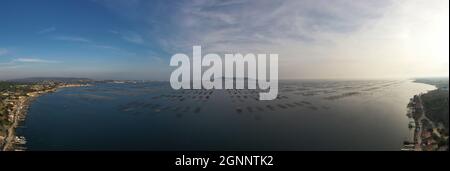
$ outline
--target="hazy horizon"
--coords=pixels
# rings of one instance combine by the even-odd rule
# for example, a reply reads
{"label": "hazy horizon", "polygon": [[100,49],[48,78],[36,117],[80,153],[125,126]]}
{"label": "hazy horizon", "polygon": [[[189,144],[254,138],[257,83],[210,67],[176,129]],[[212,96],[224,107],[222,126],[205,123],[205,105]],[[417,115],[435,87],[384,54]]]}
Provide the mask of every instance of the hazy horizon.
{"label": "hazy horizon", "polygon": [[35,1],[17,0],[0,2],[0,19],[4,26],[0,27],[0,80],[16,79],[31,77],[82,77],[96,79],[157,80],[168,80],[173,67],[169,67],[169,60],[174,53],[185,53],[192,57],[192,46],[199,45],[203,46],[203,56],[207,53],[279,53],[279,79],[406,79],[422,77],[449,77],[449,0],[432,0],[428,1],[412,0],[348,1],[302,0],[273,1],[267,0],[257,1],[235,0],[226,1],[216,0],[173,1],[113,0],[89,0],[71,1],[49,0]]}
{"label": "hazy horizon", "polygon": [[[391,78],[387,77],[383,78],[280,78],[279,81],[301,80],[312,81],[322,81],[320,80],[327,81],[366,81],[387,80],[406,80],[427,79],[447,79],[448,81],[449,77],[447,76],[426,76],[422,77],[417,77]],[[67,78],[72,78],[89,79],[97,81],[110,80],[116,80],[121,81],[119,80],[140,81],[155,81],[168,82],[171,80],[155,79],[138,79],[116,78],[93,78],[89,77],[73,76],[32,76],[28,77],[24,77],[12,78],[6,79],[0,78],[0,81],[11,81],[24,79],[39,78],[45,79],[60,78],[60,79]]]}

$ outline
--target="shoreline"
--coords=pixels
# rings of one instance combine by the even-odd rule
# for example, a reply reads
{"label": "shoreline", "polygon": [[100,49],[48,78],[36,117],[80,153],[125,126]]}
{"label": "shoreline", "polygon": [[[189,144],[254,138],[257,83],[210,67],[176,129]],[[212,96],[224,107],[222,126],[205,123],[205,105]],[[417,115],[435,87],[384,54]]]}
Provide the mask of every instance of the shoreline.
{"label": "shoreline", "polygon": [[[408,126],[412,134],[412,139],[405,140],[401,149],[401,151],[431,151],[429,150],[435,151],[431,149],[439,150],[439,146],[433,148],[429,148],[435,145],[429,143],[430,138],[433,142],[435,140],[434,135],[436,135],[440,138],[442,134],[438,131],[439,125],[440,124],[433,121],[425,114],[427,113],[422,97],[434,91],[441,90],[441,87],[433,84],[424,82],[420,82],[414,79],[413,82],[418,83],[430,85],[435,87],[435,89],[420,93],[413,96],[407,106],[408,111],[407,116],[410,120]],[[433,131],[429,131],[431,128]]]}
{"label": "shoreline", "polygon": [[20,122],[25,120],[29,108],[33,101],[40,97],[40,96],[55,92],[60,89],[65,88],[76,87],[80,87],[93,86],[90,84],[65,84],[63,85],[57,85],[56,87],[46,90],[36,91],[28,93],[27,92],[27,96],[21,96],[16,100],[17,104],[12,107],[13,117],[13,121],[11,125],[7,128],[7,132],[6,136],[3,141],[5,141],[0,146],[1,147],[0,151],[22,151],[26,150],[25,147],[21,147],[18,145],[23,145],[27,143],[24,136],[18,137],[15,131],[20,126]]}
{"label": "shoreline", "polygon": [[[25,120],[29,108],[34,101],[41,96],[44,95],[55,92],[63,88],[78,87],[93,86],[89,84],[68,84],[66,85],[58,85],[53,88],[46,90],[38,91],[34,91],[26,94],[28,96],[23,96],[22,100],[14,106],[15,110],[14,111],[14,122],[8,126],[7,131],[8,129],[7,135],[3,144],[0,144],[0,151],[22,151],[27,149],[23,146],[26,144],[25,137],[16,135],[16,129],[20,127],[22,123],[20,122]],[[420,83],[430,85],[436,88],[432,90],[427,90],[413,96],[407,106],[407,111],[406,115],[410,121],[408,125],[410,129],[409,135],[413,135],[403,141],[403,145],[401,148],[402,151],[420,151],[425,150],[420,146],[421,142],[421,135],[422,131],[418,128],[422,126],[420,121],[424,119],[431,121],[427,118],[424,118],[425,114],[425,111],[420,111],[420,117],[414,117],[419,115],[419,111],[414,109],[416,103],[420,109],[424,108],[420,97],[422,94],[426,94],[439,88],[434,85],[424,83]],[[414,79],[411,81],[417,83]],[[418,95],[417,99],[414,98]]]}
{"label": "shoreline", "polygon": [[[412,133],[412,139],[404,140],[403,145],[401,149],[401,151],[422,151],[420,138],[421,128],[421,124],[418,117],[416,116],[422,116],[426,114],[424,113],[423,112],[423,106],[420,97],[423,93],[424,94],[428,93],[434,90],[428,90],[428,91],[417,94],[410,98],[410,101],[407,106],[407,113],[406,115],[409,120],[408,127]],[[434,91],[435,90],[439,88],[434,85],[423,83],[420,84],[423,84],[430,85],[435,87]],[[410,81],[414,82],[412,83],[421,83],[414,79]]]}

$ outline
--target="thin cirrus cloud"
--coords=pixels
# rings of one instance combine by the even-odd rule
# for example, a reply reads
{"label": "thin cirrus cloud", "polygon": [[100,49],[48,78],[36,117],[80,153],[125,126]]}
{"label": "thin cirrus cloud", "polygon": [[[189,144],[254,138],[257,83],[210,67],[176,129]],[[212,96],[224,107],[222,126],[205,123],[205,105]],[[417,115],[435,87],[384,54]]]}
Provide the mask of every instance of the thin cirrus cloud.
{"label": "thin cirrus cloud", "polygon": [[137,34],[138,33],[128,32],[130,33],[126,33],[122,35],[122,38],[127,41],[132,43],[139,44],[143,44],[144,42],[144,40],[141,35]]}
{"label": "thin cirrus cloud", "polygon": [[117,51],[121,51],[121,49],[113,46],[103,45],[96,44],[92,45],[92,47],[102,49],[110,50]]}
{"label": "thin cirrus cloud", "polygon": [[58,36],[53,39],[63,41],[73,42],[86,43],[88,43],[92,42],[92,41],[86,38],[73,36]]}
{"label": "thin cirrus cloud", "polygon": [[45,34],[49,33],[54,32],[56,31],[56,27],[49,27],[44,29],[43,29],[37,32],[39,34]]}
{"label": "thin cirrus cloud", "polygon": [[125,31],[125,32],[114,30],[109,30],[108,32],[115,35],[119,35],[122,39],[128,42],[135,44],[141,44],[141,45],[145,43],[143,36],[135,32],[131,31]]}
{"label": "thin cirrus cloud", "polygon": [[129,56],[133,56],[137,54],[128,51],[121,48],[120,48],[113,46],[98,44],[92,44],[91,47],[99,49],[107,50],[108,51],[122,55]]}
{"label": "thin cirrus cloud", "polygon": [[[97,43],[97,42],[87,38],[74,36],[59,36],[54,38],[56,40],[70,42],[77,43],[81,43],[89,46],[94,48],[112,51],[113,52],[118,52],[122,54],[126,54],[128,55],[132,54],[120,48],[108,45],[102,44]],[[131,37],[130,40],[138,43],[142,43],[139,38],[141,37],[134,38],[136,37]]]}
{"label": "thin cirrus cloud", "polygon": [[111,0],[107,1],[97,0],[101,4],[118,14],[134,22],[143,23],[141,30],[149,30],[139,34],[152,37],[153,44],[158,44],[160,48],[169,54],[192,51],[192,45],[202,45],[204,53],[212,52],[267,53],[280,53],[280,77],[289,78],[363,78],[412,77],[420,75],[448,75],[448,35],[448,10],[448,0],[431,0],[426,2],[419,0],[362,0],[358,1],[348,0],[333,1],[325,0],[287,0],[283,1],[261,0],[257,1],[241,0],[232,0],[228,1],[212,0],[178,1],[167,3],[167,1],[149,1],[135,0],[127,6],[121,0]]}
{"label": "thin cirrus cloud", "polygon": [[48,60],[36,58],[16,58],[18,59],[14,59],[13,62],[20,63],[45,63],[49,64],[54,63],[60,63],[60,61]]}
{"label": "thin cirrus cloud", "polygon": [[1,56],[5,55],[9,53],[8,49],[2,48],[0,48],[0,56]]}
{"label": "thin cirrus cloud", "polygon": [[16,58],[6,62],[0,63],[0,67],[3,69],[8,69],[6,68],[13,69],[14,69],[23,64],[55,64],[62,63],[59,61],[42,59],[38,58]]}
{"label": "thin cirrus cloud", "polygon": [[152,26],[144,30],[151,30],[141,34],[132,32],[124,34],[116,31],[113,32],[122,36],[124,40],[139,44],[145,43],[141,35],[150,35],[163,48],[172,53],[187,50],[198,44],[207,46],[205,50],[219,52],[230,50],[250,50],[259,49],[274,45],[283,46],[283,44],[300,43],[312,43],[326,40],[329,34],[344,34],[354,32],[369,21],[382,15],[383,9],[390,4],[390,0],[356,2],[350,1],[326,1],[322,0],[316,1],[305,0],[301,1],[297,0],[276,1],[266,0],[257,1],[235,0],[226,1],[212,0],[180,1],[168,3],[164,1],[149,2],[140,0],[135,0],[125,6],[123,1],[117,0],[104,1],[96,0],[101,4],[121,15],[127,17],[132,21],[145,23],[143,27]]}
{"label": "thin cirrus cloud", "polygon": [[[80,47],[97,48],[92,56],[108,58],[104,63],[111,64],[129,62],[129,70],[137,70],[145,51],[151,50],[157,53],[148,56],[157,56],[166,62],[174,53],[191,53],[193,45],[201,45],[203,53],[279,53],[280,78],[376,78],[396,76],[401,77],[413,77],[419,75],[448,75],[448,0],[377,0],[341,0],[337,1],[323,0],[285,0],[281,1],[265,0],[206,0],[176,1],[156,0],[152,1],[138,0],[91,0],[88,5],[95,3],[98,7],[107,9],[108,22],[80,23],[85,28],[93,27],[100,28],[90,30],[92,34],[80,32],[75,28],[64,28],[72,26],[64,23],[50,23],[58,26],[58,31],[70,30],[69,35],[53,35],[57,27],[40,28],[36,33],[52,36],[52,40],[73,44],[65,53],[78,52]],[[10,58],[11,52],[0,48],[0,61],[16,59],[13,63],[49,63],[49,61],[35,58],[23,58],[19,60],[15,55]],[[53,49],[47,54],[37,54],[37,56],[58,56]],[[93,18],[100,18],[104,15],[95,16],[104,10],[92,12]],[[160,65],[165,72],[169,66]],[[23,57],[33,53],[25,53],[17,57]],[[55,49],[60,44],[51,44]],[[137,54],[132,56],[128,51],[132,51]],[[131,61],[124,57],[133,57]],[[96,69],[102,66],[91,66]],[[112,54],[116,58],[109,58]],[[109,30],[105,35],[104,30]]]}

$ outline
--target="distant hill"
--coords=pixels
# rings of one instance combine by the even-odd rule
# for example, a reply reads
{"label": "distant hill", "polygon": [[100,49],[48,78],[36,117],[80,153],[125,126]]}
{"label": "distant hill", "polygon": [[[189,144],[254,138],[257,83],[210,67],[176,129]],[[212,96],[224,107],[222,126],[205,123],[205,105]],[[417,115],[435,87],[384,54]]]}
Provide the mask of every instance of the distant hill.
{"label": "distant hill", "polygon": [[449,91],[449,78],[447,77],[442,77],[440,78],[419,78],[415,79],[415,82],[428,84],[436,86],[438,89],[445,90]]}
{"label": "distant hill", "polygon": [[89,82],[94,81],[91,79],[87,78],[83,78],[65,77],[30,77],[32,78],[27,78],[19,79],[7,80],[10,82],[28,83],[32,83],[49,81],[58,82],[72,83]]}

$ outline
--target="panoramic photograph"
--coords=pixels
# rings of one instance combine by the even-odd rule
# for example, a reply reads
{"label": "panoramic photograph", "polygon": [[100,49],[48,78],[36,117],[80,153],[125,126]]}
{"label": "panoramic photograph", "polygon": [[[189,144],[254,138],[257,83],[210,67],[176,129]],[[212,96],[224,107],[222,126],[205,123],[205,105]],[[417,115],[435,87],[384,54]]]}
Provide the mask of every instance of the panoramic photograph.
{"label": "panoramic photograph", "polygon": [[[449,151],[449,0],[280,0],[173,0],[2,0],[0,4],[0,154],[6,151],[160,151],[241,151],[260,152],[283,151]],[[272,165],[273,156],[230,158],[221,156],[216,163],[248,165],[254,160],[262,165]],[[194,158],[178,153],[180,158],[173,158],[173,165],[213,165],[213,158]]]}

